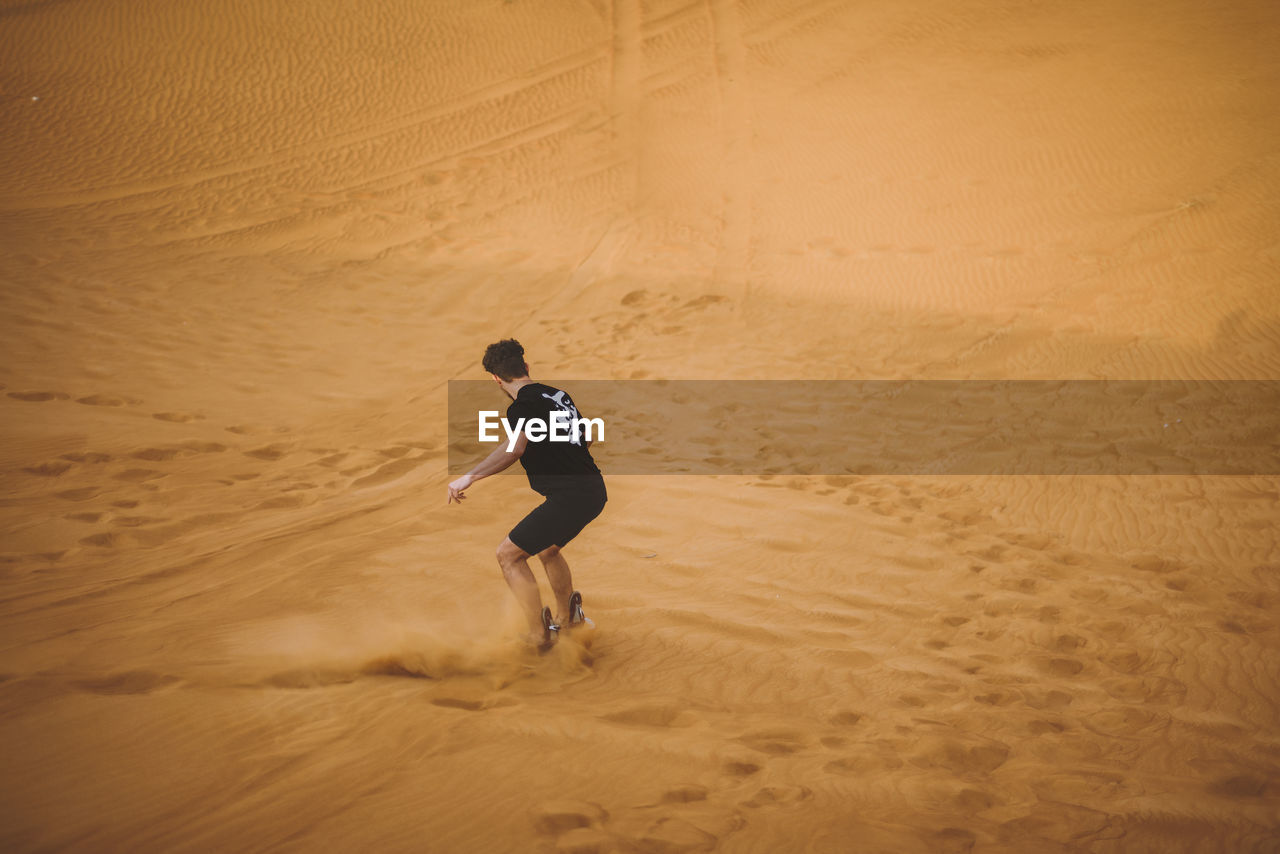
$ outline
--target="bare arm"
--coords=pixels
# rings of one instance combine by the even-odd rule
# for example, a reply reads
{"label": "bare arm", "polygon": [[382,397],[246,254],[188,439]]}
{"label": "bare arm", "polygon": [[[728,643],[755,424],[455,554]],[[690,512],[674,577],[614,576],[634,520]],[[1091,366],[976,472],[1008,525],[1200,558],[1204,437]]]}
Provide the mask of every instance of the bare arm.
{"label": "bare arm", "polygon": [[455,501],[460,503],[465,497],[464,492],[471,485],[479,480],[507,469],[520,458],[527,446],[528,438],[522,431],[518,436],[514,447],[509,452],[500,442],[496,449],[469,472],[449,484],[449,495],[447,503]]}

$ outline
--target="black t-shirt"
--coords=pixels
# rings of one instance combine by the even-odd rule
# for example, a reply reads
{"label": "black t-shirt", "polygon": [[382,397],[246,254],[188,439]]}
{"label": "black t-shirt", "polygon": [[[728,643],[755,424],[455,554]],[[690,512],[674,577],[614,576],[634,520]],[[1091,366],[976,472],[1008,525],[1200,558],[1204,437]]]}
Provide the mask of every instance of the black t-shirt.
{"label": "black t-shirt", "polygon": [[[566,490],[587,490],[603,488],[603,479],[581,435],[574,441],[550,441],[549,436],[537,441],[529,440],[520,461],[527,474],[531,488],[543,495]],[[534,382],[521,387],[506,413],[507,420],[513,430],[519,419],[540,419],[550,427],[552,411],[566,412],[570,420],[582,418],[568,393],[545,384]],[[568,432],[564,427],[558,427],[557,432]]]}

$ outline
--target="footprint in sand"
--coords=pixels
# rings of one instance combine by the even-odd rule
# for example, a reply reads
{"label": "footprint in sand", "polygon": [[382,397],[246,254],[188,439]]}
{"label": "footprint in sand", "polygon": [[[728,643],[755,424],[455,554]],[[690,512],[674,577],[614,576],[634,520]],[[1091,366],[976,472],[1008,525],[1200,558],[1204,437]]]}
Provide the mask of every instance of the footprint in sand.
{"label": "footprint in sand", "polygon": [[994,544],[983,550],[969,552],[971,556],[993,563],[1005,563],[1010,559],[1008,546],[999,544]]}
{"label": "footprint in sand", "polygon": [[612,723],[637,726],[660,727],[671,727],[689,724],[688,716],[674,703],[637,707],[599,716],[600,719]]}
{"label": "footprint in sand", "polygon": [[415,469],[425,461],[425,456],[403,459],[396,459],[381,466],[373,472],[356,479],[351,484],[353,488],[366,488],[381,485],[392,481]]}
{"label": "footprint in sand", "polygon": [[350,452],[336,452],[317,460],[318,464],[326,467],[333,468],[340,464],[350,456]]}
{"label": "footprint in sand", "polygon": [[96,394],[85,397],[76,399],[76,402],[80,404],[94,406],[117,407],[141,404],[140,400],[121,398],[105,395]]}
{"label": "footprint in sand", "polygon": [[289,452],[289,446],[280,444],[273,444],[259,448],[244,452],[245,456],[266,461],[277,461],[286,456]]}
{"label": "footprint in sand", "polygon": [[1266,777],[1260,774],[1248,773],[1221,778],[1215,781],[1207,787],[1209,792],[1217,796],[1234,799],[1261,799],[1269,787]]}
{"label": "footprint in sand", "polygon": [[946,827],[933,833],[931,850],[940,854],[966,854],[974,849],[978,837],[970,831],[962,828]]}
{"label": "footprint in sand", "polygon": [[991,794],[976,789],[966,788],[959,791],[951,800],[956,807],[967,813],[974,813],[991,808],[1001,803]]}
{"label": "footprint in sand", "polygon": [[552,801],[534,808],[530,813],[535,833],[555,840],[555,850],[564,854],[602,854],[616,849],[611,835],[602,828],[609,815],[600,805],[589,802],[567,801]]}
{"label": "footprint in sand", "polygon": [[54,493],[55,497],[70,501],[79,502],[85,501],[93,498],[102,493],[101,490],[95,487],[83,487]]}
{"label": "footprint in sand", "polygon": [[1036,618],[1040,623],[1052,624],[1060,621],[1062,614],[1061,609],[1055,606],[1044,605],[1036,613]]}
{"label": "footprint in sand", "polygon": [[761,766],[753,762],[735,761],[728,761],[723,764],[722,768],[725,773],[731,776],[738,777],[749,777],[763,770]]}
{"label": "footprint in sand", "polygon": [[447,697],[439,697],[429,701],[438,707],[455,709],[472,712],[483,711],[498,708],[504,708],[518,705],[518,701],[507,698],[501,698],[489,700],[475,700]]}
{"label": "footprint in sand", "polygon": [[1065,731],[1068,727],[1061,723],[1045,720],[1033,720],[1027,723],[1027,730],[1035,735],[1057,734]]}
{"label": "footprint in sand", "polygon": [[179,456],[183,450],[176,448],[148,448],[133,453],[131,456],[135,459],[139,459],[154,462],[160,462],[172,460]]}
{"label": "footprint in sand", "polygon": [[862,713],[847,710],[833,714],[828,720],[829,724],[836,727],[852,727],[857,725],[862,721],[863,717]]}
{"label": "footprint in sand", "polygon": [[1001,589],[1013,592],[1029,595],[1033,595],[1037,593],[1040,585],[1040,580],[1032,577],[1013,577],[1002,580],[1000,584]]}
{"label": "footprint in sand", "polygon": [[772,730],[752,733],[740,736],[737,740],[752,749],[767,754],[777,756],[789,755],[802,751],[809,745],[802,733],[786,730]]}
{"label": "footprint in sand", "polygon": [[690,821],[679,817],[664,817],[651,822],[641,831],[629,834],[638,850],[672,852],[676,854],[683,852],[709,852],[717,847],[719,840],[717,835],[707,831]]}
{"label": "footprint in sand", "polygon": [[1057,657],[1042,659],[1037,662],[1037,666],[1046,673],[1061,677],[1071,677],[1080,674],[1084,668],[1084,663],[1074,658]]}
{"label": "footprint in sand", "polygon": [[532,812],[532,818],[535,831],[543,835],[559,835],[578,828],[599,827],[608,817],[608,813],[598,804],[590,802],[570,801],[551,801],[536,807]]}
{"label": "footprint in sand", "polygon": [[430,701],[432,704],[441,707],[459,709],[469,711],[479,711],[485,708],[484,703],[480,701],[476,701],[452,698],[437,698]]}
{"label": "footprint in sand", "polygon": [[930,735],[920,739],[917,750],[909,759],[912,765],[925,769],[941,769],[960,776],[987,775],[994,771],[1006,762],[1011,752],[1009,746],[999,741],[972,736],[944,736]]}
{"label": "footprint in sand", "polygon": [[170,520],[166,518],[142,516],[122,516],[112,520],[111,524],[120,527],[141,527],[150,525],[161,524]]}
{"label": "footprint in sand", "polygon": [[1030,708],[1042,711],[1047,710],[1057,710],[1064,709],[1072,704],[1075,699],[1073,695],[1062,691],[1052,690],[1042,692],[1033,688],[1023,688],[1020,692],[1020,699]]}
{"label": "footprint in sand", "polygon": [[760,789],[749,799],[741,802],[741,806],[748,808],[756,809],[777,806],[791,806],[813,798],[813,791],[807,787],[801,786],[767,786]]}
{"label": "footprint in sand", "polygon": [[205,416],[192,413],[180,412],[163,412],[151,414],[153,418],[162,421],[173,423],[188,423],[198,420],[204,420]]}
{"label": "footprint in sand", "polygon": [[104,532],[92,535],[83,538],[78,542],[82,545],[98,548],[121,548],[130,545],[133,541],[128,537],[121,534]]}
{"label": "footprint in sand", "polygon": [[56,477],[61,475],[72,468],[72,462],[58,460],[60,461],[51,461],[35,466],[24,467],[22,471],[27,473],[45,477]]}
{"label": "footprint in sand", "polygon": [[1068,633],[1059,635],[1053,639],[1049,645],[1050,648],[1057,652],[1064,653],[1070,653],[1087,646],[1087,641],[1083,638],[1077,635]]}
{"label": "footprint in sand", "polygon": [[706,800],[710,792],[705,786],[690,784],[675,787],[664,793],[661,799],[661,803],[690,803]]}
{"label": "footprint in sand", "polygon": [[995,707],[1000,707],[1007,706],[1021,699],[1020,695],[1007,691],[996,690],[988,693],[976,695],[973,698],[976,702]]}
{"label": "footprint in sand", "polygon": [[[594,802],[554,801],[545,803],[532,810],[531,817],[536,833],[554,841],[554,850],[560,854],[604,854],[608,852],[652,851],[670,854],[690,854],[714,851],[722,838],[745,826],[745,821],[739,810],[713,803],[710,790],[694,784],[669,789],[657,802],[611,812]],[[772,803],[784,804],[804,799],[804,792],[781,788],[761,789],[753,799],[759,807]]]}

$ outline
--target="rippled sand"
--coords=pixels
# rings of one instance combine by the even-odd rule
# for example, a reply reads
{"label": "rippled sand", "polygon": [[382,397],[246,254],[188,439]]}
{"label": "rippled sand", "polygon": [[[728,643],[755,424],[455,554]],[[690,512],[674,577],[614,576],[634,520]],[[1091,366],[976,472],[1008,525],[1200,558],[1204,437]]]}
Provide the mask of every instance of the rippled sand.
{"label": "rippled sand", "polygon": [[[10,851],[1057,852],[1275,851],[1280,811],[1280,561],[1277,477],[1137,476],[613,476],[607,510],[566,552],[599,630],[531,658],[512,639],[520,627],[492,550],[535,498],[519,477],[481,482],[463,507],[446,506],[446,381],[480,378],[483,345],[509,335],[525,343],[536,378],[573,379],[1280,379],[1280,153],[1280,13],[1274,3],[1130,2],[576,2],[129,3],[0,1],[0,468],[0,742],[6,762],[0,847]],[[816,440],[800,431],[762,446],[760,469],[792,463]]]}

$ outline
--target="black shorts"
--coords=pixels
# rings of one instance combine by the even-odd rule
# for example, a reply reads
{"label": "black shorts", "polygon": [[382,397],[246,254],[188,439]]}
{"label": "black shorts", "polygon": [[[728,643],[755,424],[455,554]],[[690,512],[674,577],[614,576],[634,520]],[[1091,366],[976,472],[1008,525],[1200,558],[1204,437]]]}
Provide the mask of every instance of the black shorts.
{"label": "black shorts", "polygon": [[590,522],[600,514],[607,500],[606,493],[602,485],[598,489],[578,490],[567,490],[552,492],[511,530],[508,536],[512,543],[530,555],[534,555],[552,546],[564,547]]}

